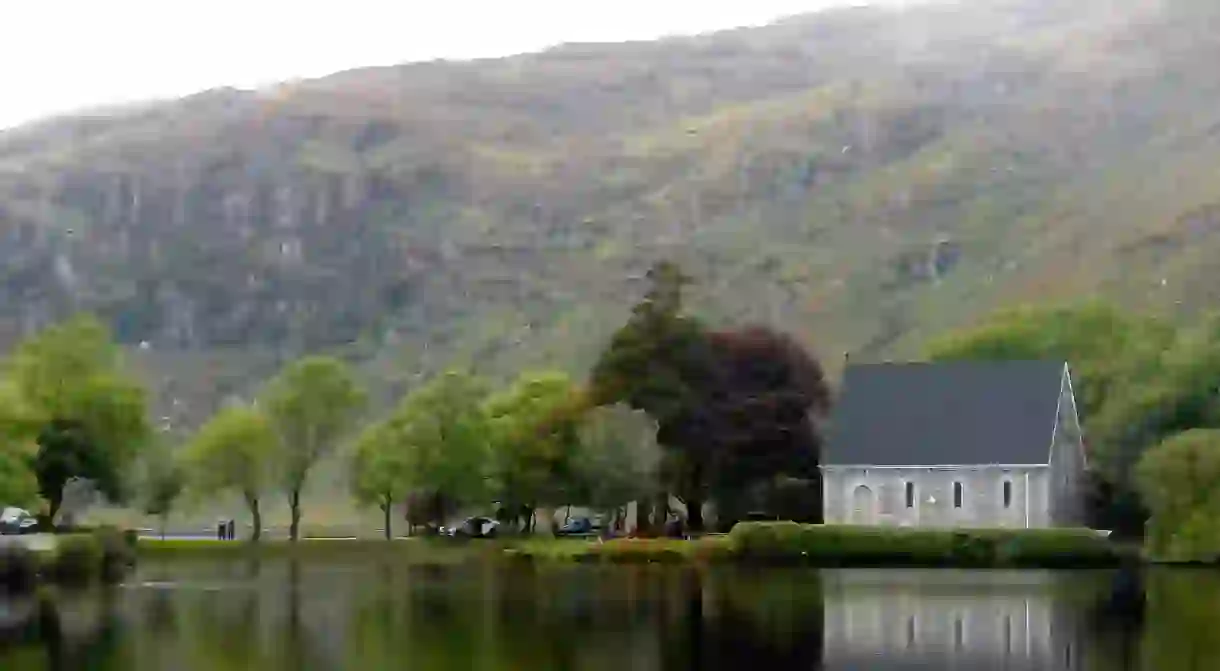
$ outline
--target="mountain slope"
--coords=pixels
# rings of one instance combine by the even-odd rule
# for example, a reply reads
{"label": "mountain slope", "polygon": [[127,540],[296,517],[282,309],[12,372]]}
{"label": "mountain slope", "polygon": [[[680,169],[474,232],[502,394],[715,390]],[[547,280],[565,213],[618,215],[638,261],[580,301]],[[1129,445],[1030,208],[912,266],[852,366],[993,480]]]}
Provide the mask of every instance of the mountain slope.
{"label": "mountain slope", "polygon": [[163,408],[193,423],[226,394],[245,392],[282,360],[304,351],[333,350],[361,360],[387,393],[402,388],[416,374],[461,361],[496,375],[537,364],[582,370],[626,313],[644,267],[660,256],[676,257],[698,278],[695,305],[712,322],[768,321],[798,333],[829,360],[848,349],[863,357],[908,356],[927,338],[1007,303],[1104,293],[1148,308],[1189,313],[1210,300],[1220,228],[1220,30],[1220,9],[1206,0],[981,0],[905,10],[855,9],[818,13],[765,27],[649,43],[570,46],[509,59],[365,69],[255,92],[221,90],[111,113],[51,120],[0,134],[0,333],[7,341],[75,308],[103,314],[161,383]]}

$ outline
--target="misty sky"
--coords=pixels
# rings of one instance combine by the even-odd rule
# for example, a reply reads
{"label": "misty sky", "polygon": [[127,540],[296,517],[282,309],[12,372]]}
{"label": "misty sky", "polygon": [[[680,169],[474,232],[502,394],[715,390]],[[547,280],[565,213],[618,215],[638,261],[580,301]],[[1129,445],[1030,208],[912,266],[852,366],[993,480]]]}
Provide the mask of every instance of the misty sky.
{"label": "misty sky", "polygon": [[[389,64],[422,59],[496,56],[540,49],[563,41],[617,41],[765,23],[778,17],[844,4],[866,4],[869,0],[625,0],[601,3],[541,0],[0,0],[0,83],[5,91],[0,103],[0,128],[45,116],[88,106],[178,96],[222,85],[250,87],[293,78],[318,76],[359,66]],[[904,0],[870,0],[887,4],[902,4]]]}

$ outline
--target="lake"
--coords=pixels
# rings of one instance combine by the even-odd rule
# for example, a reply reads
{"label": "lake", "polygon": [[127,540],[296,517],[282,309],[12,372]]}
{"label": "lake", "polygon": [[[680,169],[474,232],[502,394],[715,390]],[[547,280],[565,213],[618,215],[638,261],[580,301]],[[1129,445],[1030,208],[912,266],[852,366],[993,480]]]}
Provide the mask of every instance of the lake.
{"label": "lake", "polygon": [[108,589],[19,599],[0,596],[0,670],[15,671],[110,669],[260,669],[582,670],[773,669],[877,670],[920,669],[1073,669],[1167,671],[1220,668],[1220,573],[1197,570],[1077,572],[1013,571],[812,570],[619,566],[531,567],[478,562],[437,568],[370,559],[145,561],[124,585]]}

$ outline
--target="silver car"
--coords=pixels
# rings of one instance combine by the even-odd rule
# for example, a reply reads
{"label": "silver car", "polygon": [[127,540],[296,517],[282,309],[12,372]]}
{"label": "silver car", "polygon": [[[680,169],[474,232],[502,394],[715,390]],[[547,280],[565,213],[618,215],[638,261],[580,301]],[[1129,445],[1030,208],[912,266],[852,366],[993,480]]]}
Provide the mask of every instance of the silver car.
{"label": "silver car", "polygon": [[0,515],[0,534],[9,535],[16,535],[32,533],[36,530],[37,522],[33,515],[26,510],[14,507],[6,507]]}

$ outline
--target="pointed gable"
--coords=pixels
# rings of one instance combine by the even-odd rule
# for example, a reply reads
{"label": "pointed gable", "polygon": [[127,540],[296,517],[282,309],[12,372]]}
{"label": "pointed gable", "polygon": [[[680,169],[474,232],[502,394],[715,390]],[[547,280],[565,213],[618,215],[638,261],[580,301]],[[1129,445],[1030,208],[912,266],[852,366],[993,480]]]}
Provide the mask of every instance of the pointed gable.
{"label": "pointed gable", "polygon": [[1049,462],[1061,388],[1066,370],[1064,362],[1042,361],[1010,361],[1002,362],[961,362],[852,365],[847,369],[833,416],[823,459],[824,465],[889,466],[1041,465]]}

